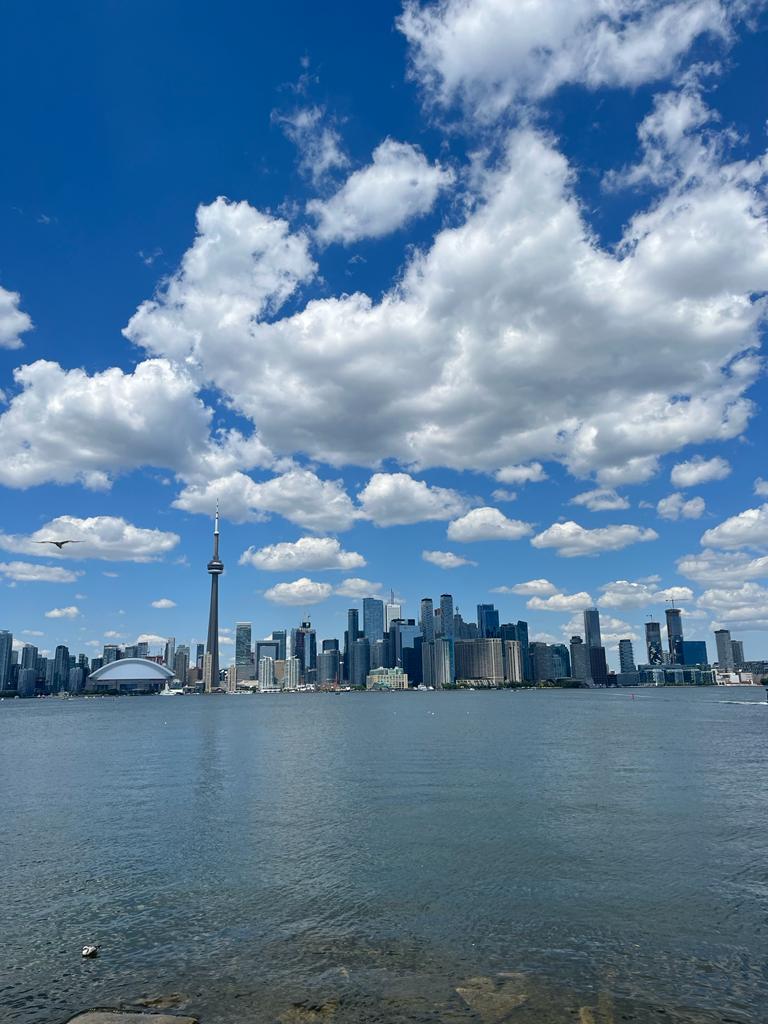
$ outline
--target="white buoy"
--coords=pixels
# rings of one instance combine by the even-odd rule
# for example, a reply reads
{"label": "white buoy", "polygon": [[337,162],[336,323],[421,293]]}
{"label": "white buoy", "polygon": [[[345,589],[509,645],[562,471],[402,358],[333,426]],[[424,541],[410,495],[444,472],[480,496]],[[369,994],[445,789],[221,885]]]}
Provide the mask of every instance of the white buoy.
{"label": "white buoy", "polygon": [[85,945],[82,950],[82,958],[94,958],[98,956],[99,946],[97,945]]}

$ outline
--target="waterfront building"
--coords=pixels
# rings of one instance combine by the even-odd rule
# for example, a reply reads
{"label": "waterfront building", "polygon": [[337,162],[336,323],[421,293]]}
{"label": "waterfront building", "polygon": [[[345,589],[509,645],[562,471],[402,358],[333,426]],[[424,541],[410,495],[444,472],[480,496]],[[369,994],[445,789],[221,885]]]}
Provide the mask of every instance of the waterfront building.
{"label": "waterfront building", "polygon": [[11,632],[7,630],[0,630],[0,690],[7,690],[11,688],[11,674],[13,641],[13,636]]}
{"label": "waterfront building", "polygon": [[709,664],[706,642],[702,641],[687,641],[683,640],[681,649],[682,659],[680,664],[687,666],[705,665]]}
{"label": "waterfront building", "polygon": [[425,643],[434,640],[435,636],[435,627],[433,602],[431,598],[423,598],[420,603],[420,620],[421,632]]}
{"label": "waterfront building", "polygon": [[219,649],[218,586],[219,576],[224,572],[224,566],[219,556],[219,511],[217,502],[214,525],[214,544],[212,557],[208,564],[207,570],[211,577],[211,589],[206,654],[210,656],[210,668],[206,680],[205,666],[204,662],[204,683],[206,692],[210,692],[212,687],[219,687]]}
{"label": "waterfront building", "polygon": [[213,673],[213,658],[211,652],[206,652],[203,657],[203,663],[202,676],[203,688],[205,692],[210,693],[214,687],[218,687],[219,682],[218,675],[214,680]]}
{"label": "waterfront building", "polygon": [[731,640],[732,658],[735,668],[739,669],[744,666],[745,660],[743,642],[738,640]]}
{"label": "waterfront building", "polygon": [[477,622],[478,634],[480,638],[499,637],[499,614],[493,604],[477,604]]}
{"label": "waterfront building", "polygon": [[554,672],[550,647],[546,643],[533,641],[529,645],[529,655],[531,660],[532,674],[534,682],[540,682],[554,679]]}
{"label": "waterfront building", "polygon": [[592,683],[596,686],[607,686],[609,682],[605,648],[602,646],[588,648],[589,653],[590,673]]}
{"label": "waterfront building", "polygon": [[349,681],[351,677],[350,673],[351,669],[352,647],[360,635],[359,626],[359,617],[357,608],[350,608],[348,611],[348,622],[347,629],[344,636],[344,677]]}
{"label": "waterfront building", "polygon": [[668,649],[671,663],[682,664],[683,662],[682,646],[683,642],[683,632],[681,616],[681,610],[674,607],[666,609],[666,613],[665,611],[668,639]]}
{"label": "waterfront building", "polygon": [[456,676],[455,672],[454,633],[454,607],[452,594],[443,594],[440,598],[440,606],[442,629],[442,637],[449,641],[450,663],[449,673],[450,681],[448,685],[452,685]]}
{"label": "waterfront building", "polygon": [[370,643],[370,668],[391,667],[393,662],[390,651],[391,651],[390,635],[386,637]]}
{"label": "waterfront building", "polygon": [[372,643],[378,640],[382,640],[384,636],[384,624],[385,620],[384,609],[384,602],[377,598],[369,597],[363,599],[363,635]]}
{"label": "waterfront building", "polygon": [[85,675],[82,667],[76,666],[69,669],[67,691],[73,694],[77,694],[83,691],[85,683]]}
{"label": "waterfront building", "polygon": [[571,676],[571,667],[569,649],[565,644],[557,643],[551,645],[552,666],[555,679],[562,678],[567,678]]}
{"label": "waterfront building", "polygon": [[53,675],[51,691],[55,693],[67,691],[69,684],[70,656],[68,648],[64,645],[60,645],[55,648]]}
{"label": "waterfront building", "polygon": [[731,638],[730,631],[725,629],[719,629],[714,632],[716,644],[718,668],[722,669],[731,670],[735,667],[734,663],[732,642]]}
{"label": "waterfront building", "polygon": [[129,694],[157,692],[172,681],[173,673],[158,661],[134,658],[130,659],[123,658],[106,664],[92,673],[87,681],[85,692]]}
{"label": "waterfront building", "polygon": [[633,646],[631,639],[621,639],[619,642],[619,651],[620,673],[631,673],[636,672],[636,665],[634,657]]}
{"label": "waterfront building", "polygon": [[350,651],[349,682],[352,687],[364,688],[366,684],[366,678],[370,670],[370,643],[366,637],[358,637],[351,646]]}
{"label": "waterfront building", "polygon": [[519,640],[502,640],[502,654],[504,669],[504,678],[507,683],[518,685],[524,681],[524,675],[522,655],[522,647]]}
{"label": "waterfront building", "polygon": [[421,644],[422,663],[422,680],[424,685],[438,689],[443,689],[454,684],[451,675],[451,642],[444,637],[437,637],[432,641]]}
{"label": "waterfront building", "polygon": [[324,650],[317,656],[317,682],[320,687],[336,687],[340,684],[341,678],[341,659],[337,640],[335,648]]}
{"label": "waterfront building", "polygon": [[663,664],[663,656],[660,623],[652,620],[645,623],[645,629],[648,663],[649,666],[659,666]]}
{"label": "waterfront building", "polygon": [[308,672],[315,669],[317,657],[316,632],[309,620],[301,622],[300,627],[291,630],[291,656],[298,658],[301,666],[301,674],[304,678]]}
{"label": "waterfront building", "polygon": [[37,672],[35,668],[27,668],[20,668],[17,686],[17,691],[20,696],[25,697],[34,697],[36,692]]}
{"label": "waterfront building", "polygon": [[401,668],[395,667],[381,667],[373,669],[367,674],[365,684],[367,689],[408,689],[408,676]]}
{"label": "waterfront building", "polygon": [[570,649],[571,671],[572,678],[582,681],[586,683],[590,680],[590,671],[589,652],[587,646],[584,644],[582,636],[575,635],[570,638]]}
{"label": "waterfront building", "polygon": [[302,665],[299,657],[291,657],[286,659],[284,663],[283,688],[287,690],[297,690],[301,681]]}
{"label": "waterfront building", "polygon": [[260,658],[258,662],[258,681],[260,689],[271,689],[275,687],[275,665],[276,659],[265,655]]}
{"label": "waterfront building", "polygon": [[454,640],[455,664],[455,675],[457,682],[475,680],[484,682],[488,685],[495,686],[503,685],[505,677],[501,638],[496,637],[488,637],[471,640]]}
{"label": "waterfront building", "polygon": [[[37,670],[37,662],[39,654],[37,647],[26,643],[22,649],[21,661],[20,666],[22,670],[29,669]],[[3,634],[0,634],[0,643],[2,642],[1,638]],[[0,652],[0,659],[3,657]],[[0,689],[4,688],[0,685]]]}
{"label": "waterfront building", "polygon": [[240,667],[253,665],[252,637],[252,626],[250,622],[237,622],[235,632],[235,665]]}

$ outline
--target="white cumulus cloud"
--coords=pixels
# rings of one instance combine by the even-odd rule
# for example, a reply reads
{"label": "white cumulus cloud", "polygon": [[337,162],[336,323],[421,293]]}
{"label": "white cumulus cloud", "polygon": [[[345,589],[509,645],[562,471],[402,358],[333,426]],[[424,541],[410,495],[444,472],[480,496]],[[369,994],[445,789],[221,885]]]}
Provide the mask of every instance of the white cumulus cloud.
{"label": "white cumulus cloud", "polygon": [[661,518],[676,520],[680,518],[689,519],[697,519],[702,516],[706,508],[704,499],[698,496],[687,500],[681,492],[675,492],[658,501],[656,506],[658,514]]}
{"label": "white cumulus cloud", "polygon": [[472,118],[490,122],[511,105],[546,98],[563,85],[580,83],[592,90],[601,86],[633,87],[669,76],[697,38],[704,34],[724,37],[737,8],[717,0],[541,0],[513,3],[508,0],[446,0],[436,5],[407,0],[398,25],[410,44],[411,68],[431,102],[446,106],[458,101]]}
{"label": "white cumulus cloud", "polygon": [[534,462],[529,465],[509,465],[499,469],[495,475],[497,480],[502,483],[509,484],[522,484],[530,482],[541,482],[547,479],[547,475],[541,463]]}
{"label": "white cumulus cloud", "polygon": [[693,597],[693,591],[687,586],[674,586],[661,589],[656,582],[617,580],[602,585],[599,604],[606,607],[617,608],[650,608],[654,605],[662,604],[673,601],[677,602],[690,601]]}
{"label": "white cumulus cloud", "polygon": [[337,241],[347,244],[365,237],[381,237],[399,228],[414,218],[429,213],[440,191],[453,183],[454,173],[435,164],[430,164],[422,152],[412,145],[387,139],[374,150],[371,164],[353,173],[335,194],[326,200],[314,199],[307,204],[307,211],[317,220],[316,235],[322,244]]}
{"label": "white cumulus cloud", "polygon": [[336,588],[334,592],[338,595],[353,598],[362,598],[375,595],[382,590],[382,583],[373,582],[360,578],[349,578],[342,581]]}
{"label": "white cumulus cloud", "polygon": [[67,569],[62,567],[18,561],[0,563],[0,575],[17,582],[71,583],[76,581],[84,573]]}
{"label": "white cumulus cloud", "polygon": [[697,455],[688,461],[676,464],[672,469],[670,477],[673,485],[680,488],[688,488],[709,482],[723,479],[731,474],[731,466],[727,460],[718,456],[708,459]]}
{"label": "white cumulus cloud", "polygon": [[422,559],[443,569],[453,569],[466,565],[477,566],[476,562],[462,557],[452,552],[432,550],[422,550]]}
{"label": "white cumulus cloud", "polygon": [[754,491],[755,495],[763,497],[768,497],[768,480],[759,477],[754,480]]}
{"label": "white cumulus cloud", "polygon": [[317,604],[328,598],[333,591],[333,587],[329,584],[314,581],[307,577],[303,577],[291,582],[281,582],[265,591],[264,595],[267,600],[277,604],[295,606]]}
{"label": "white cumulus cloud", "polygon": [[470,542],[488,540],[517,540],[532,533],[532,526],[524,521],[509,519],[500,510],[490,507],[480,507],[472,510],[465,515],[451,522],[447,530],[447,535],[450,540],[461,542]]}
{"label": "white cumulus cloud", "polygon": [[269,571],[289,571],[337,569],[348,570],[364,566],[366,562],[363,556],[356,552],[343,550],[339,541],[329,537],[304,537],[294,542],[282,542],[256,549],[251,546],[242,555],[239,561],[240,565],[249,564],[258,569]]}
{"label": "white cumulus cloud", "polygon": [[340,480],[324,480],[311,470],[296,468],[262,482],[257,482],[245,473],[237,472],[198,484],[190,484],[181,491],[173,503],[176,508],[191,512],[213,515],[218,499],[223,515],[235,522],[259,521],[277,513],[302,528],[319,531],[347,531],[362,514],[354,505]]}
{"label": "white cumulus cloud", "polygon": [[726,520],[717,526],[705,531],[701,539],[703,545],[717,548],[734,549],[747,546],[758,547],[765,547],[768,543],[768,503],[758,508],[750,508]]}
{"label": "white cumulus cloud", "polygon": [[375,473],[358,496],[363,515],[381,526],[403,525],[430,520],[446,520],[461,514],[468,506],[468,500],[452,489],[428,485],[425,481],[416,480],[406,473]]}
{"label": "white cumulus cloud", "polygon": [[176,607],[176,602],[168,598],[161,598],[151,602],[151,607],[158,609],[168,609]]}
{"label": "white cumulus cloud", "polygon": [[507,593],[525,596],[535,595],[536,596],[545,596],[552,595],[557,593],[557,588],[551,581],[544,579],[535,579],[508,586],[501,586],[491,589],[495,593]]}
{"label": "white cumulus cloud", "polygon": [[679,573],[701,584],[716,586],[731,586],[750,580],[768,578],[768,555],[754,557],[744,552],[730,552],[707,549],[699,553],[682,556],[677,562],[677,568]]}
{"label": "white cumulus cloud", "polygon": [[598,554],[602,552],[618,550],[638,542],[645,542],[657,539],[658,535],[654,530],[626,524],[590,529],[585,528],[573,521],[556,523],[531,539],[531,543],[538,548],[554,548],[560,556],[569,557]]}
{"label": "white cumulus cloud", "polygon": [[78,606],[72,606],[54,608],[45,612],[45,617],[53,619],[66,618],[75,618],[80,614]]}
{"label": "white cumulus cloud", "polygon": [[156,561],[176,547],[180,539],[176,533],[139,527],[120,517],[100,516],[85,518],[63,515],[50,521],[30,535],[14,535],[0,533],[0,548],[16,553],[40,555],[42,543],[50,540],[70,539],[78,542],[66,546],[60,550],[45,543],[45,553],[55,558],[72,559],[90,558],[117,561],[149,562]]}
{"label": "white cumulus cloud", "polygon": [[585,609],[593,606],[593,600],[586,591],[573,594],[556,593],[547,597],[533,596],[527,602],[527,607],[534,610],[561,612],[571,612]]}
{"label": "white cumulus cloud", "polygon": [[599,488],[580,493],[571,499],[570,504],[579,505],[587,508],[591,511],[606,511],[623,510],[630,507],[629,501],[611,488]]}
{"label": "white cumulus cloud", "polygon": [[22,346],[21,335],[31,329],[32,321],[28,314],[20,310],[20,295],[16,292],[9,291],[0,286],[0,348],[11,349],[16,349]]}

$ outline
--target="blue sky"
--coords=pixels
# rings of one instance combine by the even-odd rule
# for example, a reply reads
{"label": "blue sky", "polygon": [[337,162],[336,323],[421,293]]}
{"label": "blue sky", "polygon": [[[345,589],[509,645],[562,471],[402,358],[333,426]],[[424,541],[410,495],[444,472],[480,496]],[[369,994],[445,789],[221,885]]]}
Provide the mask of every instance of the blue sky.
{"label": "blue sky", "polygon": [[[768,288],[768,224],[765,207],[768,15],[763,2],[616,0],[548,0],[517,7],[497,0],[446,0],[441,4],[312,4],[80,3],[74,11],[49,2],[5,11],[0,39],[0,85],[5,98],[0,187],[0,625],[46,650],[62,641],[91,655],[108,640],[175,635],[180,643],[204,636],[212,508],[222,504],[222,623],[252,620],[256,636],[297,622],[309,610],[322,636],[341,636],[347,607],[366,594],[395,590],[415,616],[420,598],[450,591],[467,619],[478,602],[495,601],[504,619],[528,618],[532,634],[566,640],[586,602],[598,603],[611,647],[674,599],[685,609],[686,636],[710,640],[713,626],[731,627],[750,657],[768,656],[766,385],[759,354]],[[60,555],[36,541],[63,534],[81,540]]]}

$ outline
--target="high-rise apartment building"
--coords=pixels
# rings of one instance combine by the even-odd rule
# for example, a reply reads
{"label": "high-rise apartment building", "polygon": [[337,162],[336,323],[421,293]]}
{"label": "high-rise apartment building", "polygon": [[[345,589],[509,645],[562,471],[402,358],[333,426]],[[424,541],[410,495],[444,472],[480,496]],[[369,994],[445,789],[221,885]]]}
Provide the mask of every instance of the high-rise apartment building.
{"label": "high-rise apartment building", "polygon": [[431,598],[423,598],[420,603],[420,619],[421,631],[424,642],[429,642],[435,639],[435,631],[433,602]]}
{"label": "high-rise apartment building", "polygon": [[344,637],[344,677],[347,681],[351,681],[351,673],[352,649],[354,644],[360,635],[359,626],[359,616],[357,608],[350,608],[348,611],[348,622]]}
{"label": "high-rise apartment building", "polygon": [[240,667],[250,666],[253,662],[252,641],[252,626],[250,622],[237,622],[235,633],[235,665]]}
{"label": "high-rise apartment building", "polygon": [[589,649],[584,642],[582,637],[578,635],[574,635],[570,639],[569,645],[570,649],[571,671],[572,678],[585,682],[590,680],[590,672]]}
{"label": "high-rise apartment building", "polygon": [[13,637],[11,632],[7,630],[0,630],[0,690],[11,689],[11,673],[13,642]]}
{"label": "high-rise apartment building", "polygon": [[665,611],[668,639],[668,648],[670,660],[673,664],[682,664],[683,652],[683,632],[681,616],[681,610],[673,607]]}
{"label": "high-rise apartment building", "polygon": [[291,630],[291,641],[292,655],[300,660],[302,678],[305,677],[308,672],[316,668],[317,651],[316,642],[316,631],[311,625],[311,621],[302,621],[300,627]]}
{"label": "high-rise apartment building", "polygon": [[273,630],[271,634],[272,640],[278,643],[278,656],[276,660],[284,661],[286,659],[287,651],[287,631],[283,629],[278,630]]}
{"label": "high-rise apartment building", "polygon": [[743,642],[738,640],[731,640],[732,656],[733,662],[736,669],[743,667],[745,660]]}
{"label": "high-rise apartment building", "polygon": [[52,692],[57,692],[67,691],[69,684],[70,656],[68,648],[64,645],[60,645],[56,647],[54,655],[54,664],[52,686]]}
{"label": "high-rise apartment building", "polygon": [[657,666],[663,664],[663,656],[660,623],[655,621],[648,621],[645,625],[646,642],[648,662],[648,666]]}
{"label": "high-rise apartment building", "polygon": [[384,636],[384,627],[385,623],[384,608],[384,604],[381,599],[369,597],[363,599],[363,634],[371,643],[378,640],[382,640]]}
{"label": "high-rise apartment building", "polygon": [[364,688],[366,684],[366,678],[370,670],[370,643],[366,637],[358,637],[350,647],[349,682],[351,686]]}
{"label": "high-rise apartment building", "polygon": [[600,648],[602,645],[599,612],[597,608],[584,609],[583,615],[584,621],[584,637],[587,648]]}
{"label": "high-rise apartment building", "polygon": [[565,644],[556,643],[551,645],[551,654],[553,667],[554,679],[571,677],[571,667],[569,649]]}
{"label": "high-rise apartment building", "polygon": [[729,630],[721,629],[714,632],[716,644],[718,665],[721,670],[733,670],[735,666],[731,636]]}
{"label": "high-rise apartment building", "polygon": [[633,647],[631,639],[621,639],[619,642],[619,651],[620,673],[632,673],[636,672],[636,666],[634,656]]}
{"label": "high-rise apartment building", "polygon": [[260,689],[272,689],[275,685],[275,659],[268,656],[263,656],[258,663],[258,681]]}
{"label": "high-rise apartment building", "polygon": [[339,685],[341,681],[340,670],[341,659],[337,644],[336,648],[324,650],[317,656],[317,682],[320,687],[334,687]]}
{"label": "high-rise apartment building", "polygon": [[[175,661],[176,642],[175,637],[169,637],[166,641],[164,652],[164,664],[172,671]],[[138,658],[138,647],[134,656]]]}

